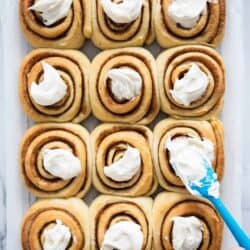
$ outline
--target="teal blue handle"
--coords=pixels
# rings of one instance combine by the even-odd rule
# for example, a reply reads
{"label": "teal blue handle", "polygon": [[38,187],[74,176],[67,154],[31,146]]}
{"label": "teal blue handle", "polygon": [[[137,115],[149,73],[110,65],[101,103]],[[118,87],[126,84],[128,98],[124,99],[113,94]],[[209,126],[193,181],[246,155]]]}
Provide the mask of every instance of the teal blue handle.
{"label": "teal blue handle", "polygon": [[250,239],[231,214],[220,199],[217,199],[210,196],[211,197],[207,197],[213,204],[216,208],[219,213],[227,225],[231,232],[234,236],[240,246],[241,247],[247,250],[250,250]]}

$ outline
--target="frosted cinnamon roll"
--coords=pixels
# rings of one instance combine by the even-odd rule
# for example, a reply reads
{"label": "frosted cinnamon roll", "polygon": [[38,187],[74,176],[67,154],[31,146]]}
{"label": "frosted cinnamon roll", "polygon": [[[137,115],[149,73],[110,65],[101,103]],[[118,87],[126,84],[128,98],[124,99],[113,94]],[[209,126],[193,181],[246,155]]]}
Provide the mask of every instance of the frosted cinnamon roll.
{"label": "frosted cinnamon roll", "polygon": [[93,31],[91,39],[96,46],[102,49],[107,49],[124,47],[139,46],[152,43],[154,39],[154,32],[152,20],[153,15],[154,11],[154,4],[152,0],[122,0],[124,1],[116,0],[115,1],[109,0],[92,0],[92,23]]}
{"label": "frosted cinnamon roll", "polygon": [[149,52],[142,48],[126,48],[106,51],[102,52],[94,58],[91,66],[90,89],[91,104],[93,113],[99,120],[107,122],[116,122],[131,123],[148,124],[155,118],[159,110],[159,99],[156,75],[156,65],[153,57]]}
{"label": "frosted cinnamon roll", "polygon": [[103,124],[99,126],[92,132],[91,137],[92,151],[94,155],[93,183],[97,190],[105,194],[111,194],[123,196],[132,196],[150,195],[156,188],[157,184],[154,172],[153,160],[151,155],[152,133],[149,129],[143,126],[136,125],[116,124]]}
{"label": "frosted cinnamon roll", "polygon": [[225,87],[225,69],[223,61],[220,55],[213,49],[209,47],[200,45],[186,45],[170,49],[160,54],[157,60],[161,105],[162,111],[172,116],[179,118],[185,118],[208,119],[219,114],[223,106]]}
{"label": "frosted cinnamon roll", "polygon": [[62,124],[48,123],[36,125],[26,132],[22,140],[20,147],[20,164],[21,176],[26,186],[31,193],[38,197],[47,198],[54,198],[69,197],[73,196],[82,197],[86,194],[90,187],[91,181],[91,158],[89,142],[89,135],[86,129],[79,125],[67,123]]}
{"label": "frosted cinnamon roll", "polygon": [[94,200],[90,207],[90,216],[91,220],[90,224],[92,240],[91,241],[91,250],[100,249],[104,250],[115,249],[131,249],[152,250],[152,208],[153,202],[151,198],[126,198],[111,196],[106,196],[102,195]]}
{"label": "frosted cinnamon roll", "polygon": [[153,229],[154,249],[160,250],[169,249],[179,250],[190,249],[194,250],[198,249],[207,250],[220,250],[222,241],[223,229],[223,222],[213,205],[206,200],[188,194],[172,193],[163,192],[156,197],[153,208]]}
{"label": "frosted cinnamon roll", "polygon": [[226,0],[200,0],[196,1],[188,0],[156,0],[155,12],[153,21],[157,40],[162,47],[167,48],[185,44],[198,43],[208,44],[216,47],[221,41],[224,36],[226,13]]}
{"label": "frosted cinnamon roll", "polygon": [[199,165],[195,165],[195,159],[192,159],[193,164],[189,164],[190,150],[199,151],[212,165],[220,181],[222,180],[224,169],[224,144],[223,125],[219,120],[205,121],[177,120],[171,119],[165,119],[156,125],[154,130],[153,149],[153,154],[157,177],[161,186],[168,191],[187,192],[183,183],[178,176],[178,170],[176,173],[176,167],[185,172],[186,175],[199,174]]}
{"label": "frosted cinnamon roll", "polygon": [[36,49],[29,53],[24,59],[20,67],[19,80],[19,95],[21,104],[24,110],[31,119],[37,122],[68,122],[79,123],[88,117],[90,113],[89,91],[88,87],[90,63],[87,57],[79,51],[70,50],[40,49]]}
{"label": "frosted cinnamon roll", "polygon": [[25,37],[33,47],[37,47],[67,49],[75,49],[80,48],[84,44],[85,38],[89,38],[91,35],[91,0],[19,0],[19,18],[21,27]]}
{"label": "frosted cinnamon roll", "polygon": [[69,199],[55,199],[41,200],[33,204],[24,217],[21,230],[21,244],[23,250],[27,250],[58,249],[62,250],[66,249],[89,250],[90,248],[90,241],[89,222],[88,209],[84,202],[77,198],[71,198]]}

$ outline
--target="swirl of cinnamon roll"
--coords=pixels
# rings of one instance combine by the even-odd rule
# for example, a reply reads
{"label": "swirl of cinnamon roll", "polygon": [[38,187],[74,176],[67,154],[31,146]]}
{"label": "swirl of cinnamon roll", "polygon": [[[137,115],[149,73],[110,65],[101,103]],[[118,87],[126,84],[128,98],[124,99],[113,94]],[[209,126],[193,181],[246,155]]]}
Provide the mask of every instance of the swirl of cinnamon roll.
{"label": "swirl of cinnamon roll", "polygon": [[210,202],[205,199],[200,198],[187,194],[173,193],[163,192],[156,197],[153,208],[153,229],[154,249],[162,250],[166,249],[200,249],[204,250],[221,249],[223,230],[223,222],[216,210]]}
{"label": "swirl of cinnamon roll", "polygon": [[151,155],[152,133],[148,128],[138,125],[114,124],[102,124],[93,131],[91,135],[92,152],[94,153],[94,168],[92,173],[94,186],[102,193],[119,195],[124,196],[132,196],[149,195],[156,189],[157,184],[154,172],[153,160]]}
{"label": "swirl of cinnamon roll", "polygon": [[38,197],[47,198],[54,198],[69,197],[73,196],[82,197],[86,194],[90,187],[91,181],[91,158],[89,140],[89,135],[86,129],[79,125],[67,123],[60,124],[50,123],[44,123],[36,125],[28,130],[23,137],[20,147],[20,164],[21,176],[26,186],[31,193]]}
{"label": "swirl of cinnamon roll", "polygon": [[68,199],[48,199],[40,200],[33,204],[24,217],[21,230],[21,241],[22,249],[25,250],[60,249],[89,250],[90,244],[89,222],[88,209],[84,202],[77,198],[72,198]]}
{"label": "swirl of cinnamon roll", "polygon": [[187,0],[157,0],[155,9],[154,20],[153,19],[156,36],[156,39],[162,47],[167,48],[185,44],[199,43],[212,45],[213,46],[218,46],[224,36],[226,13],[226,0],[201,0],[197,1]]}
{"label": "swirl of cinnamon roll", "polygon": [[94,44],[101,49],[106,49],[126,47],[137,46],[141,46],[145,44],[151,44],[155,38],[152,20],[155,5],[152,0],[122,0],[124,1],[117,0],[113,1],[109,0],[92,0],[92,24],[93,30],[91,38]]}
{"label": "swirl of cinnamon roll", "polygon": [[[169,141],[172,141],[179,138],[184,139],[194,138],[197,145],[190,145],[200,147],[198,149],[208,157],[220,181],[222,180],[224,169],[224,142],[223,125],[219,120],[205,121],[177,120],[171,119],[165,119],[157,124],[153,132],[154,136],[153,143],[153,154],[157,177],[160,185],[166,190],[180,192],[187,192],[183,183],[179,177],[176,174],[170,162],[171,157],[171,153],[167,145]],[[209,147],[207,150],[207,145],[203,145],[205,141],[207,142]]]}
{"label": "swirl of cinnamon roll", "polygon": [[159,110],[159,102],[158,89],[156,75],[156,67],[154,58],[149,52],[142,48],[128,48],[124,49],[118,49],[105,51],[96,56],[91,65],[90,90],[91,104],[93,113],[99,120],[107,122],[116,122],[131,123],[148,124],[155,118]]}
{"label": "swirl of cinnamon roll", "polygon": [[157,65],[159,78],[159,82],[161,105],[162,111],[172,116],[179,118],[187,118],[208,119],[219,114],[222,108],[223,104],[225,88],[225,69],[223,61],[220,55],[213,49],[209,47],[200,45],[186,45],[170,49],[160,54],[157,60]]}
{"label": "swirl of cinnamon roll", "polygon": [[19,80],[19,95],[21,104],[24,110],[31,119],[37,122],[68,122],[79,123],[88,117],[90,113],[89,92],[88,86],[90,63],[87,57],[79,51],[68,50],[44,49],[36,49],[29,53],[24,59],[20,67]]}
{"label": "swirl of cinnamon roll", "polygon": [[19,0],[19,18],[21,27],[25,37],[32,46],[38,48],[48,48],[71,49],[79,49],[84,43],[85,39],[91,36],[91,0]]}
{"label": "swirl of cinnamon roll", "polygon": [[[152,208],[153,202],[151,198],[125,198],[114,196],[109,196],[101,195],[93,201],[90,207],[90,216],[91,220],[90,225],[91,234],[92,238],[91,243],[91,249],[110,249],[105,247],[105,243],[107,238],[109,239],[109,244],[115,249],[122,249],[121,243],[127,246],[140,242],[140,249],[145,250],[152,250]],[[109,232],[113,227],[117,227],[112,236]],[[121,222],[126,222],[127,227],[121,227]],[[133,230],[134,226],[138,228],[138,231]],[[139,249],[131,246],[131,247],[127,249]],[[115,242],[112,241],[114,236]],[[131,237],[131,232],[134,233]]]}

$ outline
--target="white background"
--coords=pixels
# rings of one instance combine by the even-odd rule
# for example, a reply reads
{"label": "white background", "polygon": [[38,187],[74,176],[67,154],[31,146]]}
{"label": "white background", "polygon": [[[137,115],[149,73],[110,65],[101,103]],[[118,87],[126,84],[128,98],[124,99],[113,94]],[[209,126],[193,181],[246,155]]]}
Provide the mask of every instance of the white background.
{"label": "white background", "polygon": [[[250,51],[249,47],[250,31],[250,24],[249,20],[250,10],[250,0],[227,0],[227,22],[225,39],[219,49],[225,61],[227,73],[225,104],[224,110],[221,117],[224,123],[225,129],[226,161],[225,176],[222,186],[222,198],[235,216],[242,222],[245,229],[250,233],[250,197],[249,193],[250,185],[250,88]],[[19,103],[17,91],[18,77],[18,70],[21,60],[31,49],[24,39],[19,28],[18,19],[18,0],[0,0],[0,112],[0,234],[0,249],[16,250],[20,249],[19,236],[19,228],[22,217],[25,212],[34,199],[25,189],[20,180],[18,168],[18,145],[21,138],[26,129],[32,125],[21,109]],[[224,240],[224,250],[228,250],[233,249],[235,243],[228,232],[226,230]],[[91,59],[95,55],[97,51],[89,42],[83,50]],[[98,122],[92,118],[84,123],[89,129],[94,127]],[[156,45],[150,47],[156,56],[160,52],[160,48]],[[88,203],[95,194],[93,190],[87,198]]]}

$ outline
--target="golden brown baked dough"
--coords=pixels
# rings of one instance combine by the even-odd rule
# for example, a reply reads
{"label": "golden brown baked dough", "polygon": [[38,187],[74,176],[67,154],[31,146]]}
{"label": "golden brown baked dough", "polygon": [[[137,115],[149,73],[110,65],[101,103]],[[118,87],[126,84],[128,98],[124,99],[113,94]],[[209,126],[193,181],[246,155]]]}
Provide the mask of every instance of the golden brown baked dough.
{"label": "golden brown baked dough", "polygon": [[[31,193],[38,197],[49,198],[57,198],[75,196],[82,197],[86,194],[90,187],[91,181],[91,157],[89,141],[89,134],[85,128],[80,125],[67,123],[61,124],[51,123],[37,124],[31,128],[25,133],[20,146],[20,164],[21,176],[26,186]],[[43,166],[42,153],[43,149],[66,149],[71,150],[74,155],[81,161],[82,172],[78,176],[69,180],[63,180],[52,175],[45,170]]]}
{"label": "golden brown baked dough", "polygon": [[187,194],[173,193],[163,192],[158,195],[155,200],[153,208],[153,229],[154,249],[161,250],[167,249],[165,250],[173,249],[172,242],[172,231],[173,217],[178,216],[186,217],[187,216],[195,216],[201,221],[203,229],[203,238],[199,249],[204,250],[220,250],[222,241],[223,229],[223,224],[222,220],[218,214],[216,210],[211,203],[204,199],[200,198]]}
{"label": "golden brown baked dough", "polygon": [[46,48],[74,49],[80,48],[84,44],[85,38],[89,38],[91,35],[91,0],[73,0],[73,2],[68,16],[52,25],[46,27],[37,13],[33,11],[28,9],[36,0],[19,0],[19,18],[21,27],[24,34],[29,43],[34,47],[39,48],[39,47]]}
{"label": "golden brown baked dough", "polygon": [[[123,49],[115,49],[102,52],[94,58],[91,66],[90,89],[91,106],[92,106],[93,113],[99,120],[107,122],[116,122],[131,123],[148,124],[155,118],[159,110],[159,98],[157,82],[155,61],[152,55],[146,50],[142,48],[127,48]],[[113,68],[129,67],[139,73],[142,79],[142,90],[139,95],[129,101],[121,102],[117,101],[113,96],[111,91],[109,78],[107,80],[107,72]]]}
{"label": "golden brown baked dough", "polygon": [[77,198],[71,198],[69,199],[50,199],[40,200],[32,205],[26,214],[23,220],[21,231],[21,242],[23,250],[43,250],[42,243],[44,239],[43,234],[46,229],[53,227],[57,220],[61,220],[63,224],[69,228],[72,235],[72,237],[68,247],[68,249],[81,250],[90,250],[90,241],[89,222],[88,209],[84,202]]}
{"label": "golden brown baked dough", "polygon": [[101,195],[93,201],[90,207],[90,217],[91,219],[90,223],[91,241],[91,250],[100,249],[106,230],[112,225],[118,222],[123,221],[132,221],[140,225],[144,236],[142,250],[152,250],[152,208],[153,202],[151,198],[125,198],[120,197],[110,196]]}
{"label": "golden brown baked dough", "polygon": [[[79,123],[88,117],[90,113],[89,91],[88,86],[90,63],[87,57],[79,51],[69,50],[43,49],[36,49],[29,53],[24,59],[20,67],[19,80],[19,97],[24,110],[31,119],[37,122],[66,122],[70,121],[75,123]],[[39,83],[43,77],[42,61],[46,62],[58,70],[61,77],[67,85],[67,94],[61,101],[49,106],[42,106],[36,103],[31,97],[30,92],[31,83],[34,81]]]}
{"label": "golden brown baked dough", "polygon": [[153,154],[157,177],[158,177],[159,183],[163,188],[169,191],[187,192],[180,178],[176,176],[174,171],[169,161],[168,151],[165,148],[165,143],[168,137],[173,138],[179,136],[191,136],[208,139],[213,143],[214,147],[214,156],[215,158],[212,164],[218,176],[218,179],[221,180],[223,176],[224,168],[224,139],[223,126],[220,121],[215,119],[210,121],[199,121],[183,120],[165,119],[157,124],[153,131],[154,136],[153,143]]}
{"label": "golden brown baked dough", "polygon": [[[92,132],[91,137],[92,151],[94,155],[94,167],[92,172],[94,185],[101,193],[108,194],[134,197],[133,196],[149,195],[157,188],[157,183],[154,172],[153,160],[151,154],[151,148],[153,136],[151,131],[146,127],[138,125],[114,124],[103,124],[99,126]],[[103,170],[104,166],[110,165],[122,157],[128,146],[136,148],[140,151],[141,161],[141,169],[131,180],[122,182],[117,182],[109,178],[105,175]]]}
{"label": "golden brown baked dough", "polygon": [[[214,116],[217,116],[221,110],[223,105],[225,86],[225,69],[223,61],[220,55],[213,49],[207,46],[197,45],[184,45],[186,46],[181,46],[167,50],[160,54],[157,60],[157,67],[158,71],[161,105],[162,111],[172,116],[179,118],[187,118],[208,119]],[[200,99],[194,102],[189,106],[185,106],[176,102],[173,98],[170,92],[176,80],[181,78],[186,71],[190,68],[192,63],[196,63],[202,71],[206,73],[209,79],[209,83],[205,93]]]}
{"label": "golden brown baked dough", "polygon": [[189,29],[184,28],[180,25],[176,24],[168,14],[168,9],[173,0],[156,0],[155,12],[153,21],[156,35],[156,39],[161,46],[165,48],[175,47],[174,46],[186,44],[197,43],[209,44],[213,46],[218,46],[224,36],[226,13],[226,0],[220,0],[215,3],[207,3],[208,8],[206,13],[202,15],[197,23],[193,28]]}
{"label": "golden brown baked dough", "polygon": [[[154,14],[154,6],[155,8],[154,0],[145,0],[143,5],[141,14],[135,21],[126,24],[116,23],[109,18],[105,13],[102,7],[100,0],[92,0],[92,24],[93,30],[91,38],[94,44],[98,47],[102,49],[106,49],[126,47],[137,46],[141,46],[145,44],[150,44],[154,41],[155,36],[152,19]],[[114,2],[119,2],[118,0]]]}

